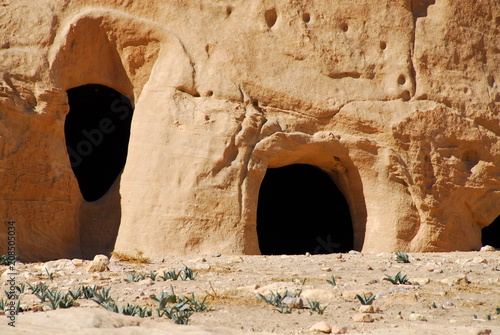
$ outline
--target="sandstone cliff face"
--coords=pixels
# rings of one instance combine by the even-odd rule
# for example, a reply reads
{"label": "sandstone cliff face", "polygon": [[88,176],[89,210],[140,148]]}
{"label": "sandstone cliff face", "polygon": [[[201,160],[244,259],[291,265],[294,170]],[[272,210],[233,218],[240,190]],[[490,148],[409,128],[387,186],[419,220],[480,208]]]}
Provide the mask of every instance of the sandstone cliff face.
{"label": "sandstone cliff face", "polygon": [[[500,214],[500,50],[500,2],[493,0],[477,2],[444,0],[328,1],[134,1],[6,0],[0,11],[1,78],[0,83],[0,202],[3,220],[17,221],[18,251],[23,259],[35,260],[88,255],[112,249],[133,254],[137,249],[152,257],[173,254],[213,252],[259,254],[256,213],[260,185],[267,169],[300,163],[317,166],[329,174],[349,203],[354,233],[354,248],[368,252],[397,250],[416,251],[472,250],[481,247],[481,230]],[[134,107],[127,161],[123,172],[103,198],[89,203],[83,199],[66,150],[64,124],[69,108],[66,90],[88,84],[108,85],[129,99]],[[7,240],[5,221],[0,232],[0,246]]]}

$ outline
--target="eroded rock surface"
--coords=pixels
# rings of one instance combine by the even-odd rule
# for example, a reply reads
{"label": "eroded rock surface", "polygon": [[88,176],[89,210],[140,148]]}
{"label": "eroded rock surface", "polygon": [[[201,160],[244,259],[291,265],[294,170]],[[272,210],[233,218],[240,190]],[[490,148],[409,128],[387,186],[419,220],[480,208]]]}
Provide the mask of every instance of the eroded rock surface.
{"label": "eroded rock surface", "polygon": [[[294,164],[311,164],[328,173],[347,200],[352,218],[355,249],[376,252],[396,250],[417,251],[473,250],[481,247],[481,230],[500,215],[500,104],[499,1],[489,0],[478,2],[443,0],[332,1],[189,1],[185,2],[78,1],[46,0],[37,2],[6,0],[0,11],[0,72],[0,204],[3,219],[17,221],[17,251],[24,260],[89,257],[112,250],[154,257],[170,254],[201,253],[259,253],[256,215],[260,184],[267,169]],[[88,84],[110,86],[130,100],[134,108],[125,170],[101,199],[88,203],[83,198],[69,160],[63,125],[69,108],[66,90]],[[112,132],[112,124],[103,123],[98,130]],[[1,229],[0,244],[6,241],[7,229]],[[96,147],[88,140],[86,156]]]}

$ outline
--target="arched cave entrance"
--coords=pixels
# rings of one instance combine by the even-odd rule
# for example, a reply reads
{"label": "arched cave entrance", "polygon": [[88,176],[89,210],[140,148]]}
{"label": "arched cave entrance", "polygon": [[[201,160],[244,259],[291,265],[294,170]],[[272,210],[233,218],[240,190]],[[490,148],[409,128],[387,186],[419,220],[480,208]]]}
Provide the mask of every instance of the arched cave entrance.
{"label": "arched cave entrance", "polygon": [[89,84],[67,90],[70,110],[66,117],[65,126],[65,134],[67,149],[71,165],[77,180],[84,199],[89,202],[97,200],[105,194],[119,175],[124,167],[126,160],[133,110],[130,100],[120,93],[106,86],[94,84]]}
{"label": "arched cave entrance", "polygon": [[482,229],[482,244],[483,246],[488,245],[492,246],[498,249],[500,248],[500,216],[498,216],[491,224],[486,227]]}
{"label": "arched cave entrance", "polygon": [[278,168],[271,168],[267,171],[260,188],[257,213],[257,231],[261,253],[265,255],[276,254],[303,254],[307,252],[314,254],[325,254],[339,252],[347,252],[353,249],[353,228],[348,204],[342,193],[328,175],[322,170],[314,166],[301,164],[296,164]]}

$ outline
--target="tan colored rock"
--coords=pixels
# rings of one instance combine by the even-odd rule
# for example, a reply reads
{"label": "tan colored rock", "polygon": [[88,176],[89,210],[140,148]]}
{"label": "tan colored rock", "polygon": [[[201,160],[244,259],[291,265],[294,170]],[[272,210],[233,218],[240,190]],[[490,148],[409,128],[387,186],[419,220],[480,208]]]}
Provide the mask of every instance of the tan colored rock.
{"label": "tan colored rock", "polygon": [[[354,235],[354,249],[365,252],[477,250],[481,247],[481,230],[497,219],[500,200],[500,131],[499,40],[497,0],[474,2],[443,0],[429,6],[432,1],[383,0],[374,2],[330,1],[234,1],[230,7],[208,0],[196,4],[156,0],[144,2],[77,0],[46,0],[35,9],[28,0],[6,1],[0,16],[0,120],[0,216],[17,222],[18,236],[17,247],[21,259],[36,261],[63,258],[88,258],[115,250],[133,255],[138,251],[151,258],[183,254],[260,254],[256,215],[260,186],[267,169],[296,164],[313,165],[328,173],[348,201]],[[87,84],[100,84],[113,88],[130,100],[134,110],[125,166],[101,198],[86,202],[72,168],[65,136],[65,121],[69,110],[67,90]],[[86,149],[79,154],[88,156],[111,125],[105,122],[97,128],[87,129]],[[0,230],[0,241],[7,241],[7,223]],[[112,161],[100,162],[103,174]],[[87,183],[100,186],[99,175]]]}
{"label": "tan colored rock", "polygon": [[353,316],[353,321],[355,322],[370,323],[375,321],[375,320],[371,314],[362,313],[358,313]]}
{"label": "tan colored rock", "polygon": [[460,274],[462,275],[458,275],[442,279],[441,282],[442,283],[447,284],[451,286],[456,285],[466,285],[471,282],[468,279],[466,275]]}
{"label": "tan colored rock", "polygon": [[346,334],[347,332],[347,327],[343,326],[332,325],[334,326],[330,327],[332,328],[331,333],[334,334]]}
{"label": "tan colored rock", "polygon": [[426,278],[412,278],[411,282],[414,284],[423,285],[425,285],[431,282],[430,278],[424,277]]}
{"label": "tan colored rock", "polygon": [[377,313],[378,311],[371,305],[361,305],[358,310],[361,313]]}
{"label": "tan colored rock", "polygon": [[316,289],[304,289],[301,294],[301,297],[312,300],[321,301],[326,299],[329,300],[335,298],[335,294],[328,290]]}
{"label": "tan colored rock", "polygon": [[328,334],[332,332],[332,328],[325,322],[323,321],[315,323],[313,326],[311,326],[309,330],[312,331],[324,333],[328,333]]}
{"label": "tan colored rock", "polygon": [[88,272],[101,272],[108,271],[109,259],[107,256],[103,255],[96,255],[93,260],[90,264],[88,268]]}

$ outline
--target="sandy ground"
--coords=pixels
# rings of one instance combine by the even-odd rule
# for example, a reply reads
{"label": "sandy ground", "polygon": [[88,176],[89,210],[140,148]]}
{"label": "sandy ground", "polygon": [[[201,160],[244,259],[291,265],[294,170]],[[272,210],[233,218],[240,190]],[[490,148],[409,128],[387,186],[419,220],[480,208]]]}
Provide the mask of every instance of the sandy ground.
{"label": "sandy ground", "polygon": [[[205,295],[212,311],[192,314],[189,324],[210,327],[224,327],[242,332],[264,332],[282,334],[310,334],[310,327],[321,321],[342,332],[343,327],[347,334],[486,334],[489,330],[500,335],[500,251],[484,252],[468,252],[409,254],[410,263],[396,263],[394,253],[368,254],[353,252],[345,254],[281,256],[244,256],[208,255],[196,257],[166,257],[148,264],[122,262],[112,257],[108,271],[93,273],[87,271],[91,261],[73,260],[61,260],[44,263],[17,264],[17,284],[42,282],[63,291],[83,285],[97,285],[104,288],[111,287],[110,294],[119,306],[128,303],[155,308],[158,304],[149,297],[174,288],[175,293],[187,295],[193,293],[201,300]],[[328,306],[322,315],[307,309],[295,309],[289,314],[280,313],[276,308],[258,299],[259,293],[269,297],[271,291],[283,293],[287,290],[295,295],[299,294],[308,307],[307,299],[319,302],[321,307]],[[132,271],[147,273],[154,270],[161,275],[163,270],[179,269],[187,266],[198,274],[194,280],[163,280],[157,277],[155,282],[148,278],[138,282],[127,282],[123,278]],[[27,290],[20,298],[23,311],[17,318],[18,327],[31,313],[45,313],[51,309]],[[376,295],[372,306],[379,312],[364,316],[358,311],[361,305],[355,295]],[[384,279],[386,274],[394,277],[399,272],[407,276],[411,284],[394,285]],[[103,309],[91,300],[79,299],[75,302],[80,308]],[[0,269],[3,290],[8,290],[7,266]],[[157,321],[172,323],[169,319],[154,317]],[[327,282],[334,275],[336,287]],[[45,268],[54,276],[51,282]],[[359,322],[358,318],[370,322]]]}

